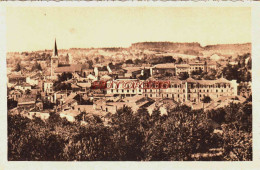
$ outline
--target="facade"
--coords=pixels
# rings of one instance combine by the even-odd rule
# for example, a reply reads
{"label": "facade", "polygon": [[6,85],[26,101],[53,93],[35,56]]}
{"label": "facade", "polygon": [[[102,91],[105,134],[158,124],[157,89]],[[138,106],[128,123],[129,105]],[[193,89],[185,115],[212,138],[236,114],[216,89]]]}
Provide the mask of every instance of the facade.
{"label": "facade", "polygon": [[19,98],[18,101],[17,107],[21,109],[29,110],[33,108],[35,108],[36,102],[35,98],[33,97],[21,97],[23,98]]}
{"label": "facade", "polygon": [[[182,81],[178,79],[170,81],[168,88],[150,88],[144,89],[143,86],[138,87],[134,88],[130,84],[127,89],[127,82],[138,81],[134,79],[114,80],[112,85],[108,83],[106,90],[107,94],[114,94],[114,96],[128,97],[137,95],[141,95],[145,97],[154,98],[164,98],[173,99],[176,101],[181,103],[188,102],[200,103],[206,96],[210,97],[212,100],[216,100],[220,97],[225,96],[237,96],[237,85],[236,80],[229,81],[222,77],[222,78],[215,80],[195,80],[191,78]],[[139,81],[141,85],[143,81]]]}
{"label": "facade", "polygon": [[185,73],[185,72],[189,74],[190,74],[190,68],[189,64],[177,64],[175,70],[176,68],[176,75],[179,75],[181,73]]}
{"label": "facade", "polygon": [[31,85],[27,83],[23,83],[21,84],[16,84],[14,88],[18,90],[24,91],[23,92],[24,94],[27,90],[31,90]]}
{"label": "facade", "polygon": [[175,72],[176,67],[174,63],[166,63],[164,64],[159,64],[155,65],[152,69],[151,67],[152,71],[152,74],[150,75],[154,75],[159,73],[160,74],[170,73],[173,77],[176,73],[176,70]]}
{"label": "facade", "polygon": [[53,93],[53,82],[49,81],[45,81],[47,82],[44,82],[44,92],[49,93],[47,94],[52,93]]}
{"label": "facade", "polygon": [[204,61],[206,62],[194,62],[187,64],[177,64],[175,68],[176,70],[176,75],[180,75],[178,74],[183,73],[185,72],[189,74],[190,74],[194,71],[200,71],[207,72],[211,69],[216,69],[216,63],[210,62]]}
{"label": "facade", "polygon": [[194,63],[189,63],[189,67],[190,73],[194,71],[200,71],[198,70],[207,71],[207,63],[205,62],[192,62]]}
{"label": "facade", "polygon": [[26,79],[26,83],[27,83],[33,86],[36,85],[38,85],[39,82],[38,79],[30,78],[32,77],[27,77]]}
{"label": "facade", "polygon": [[136,79],[116,79],[118,80],[109,81],[107,82],[107,86],[106,93],[109,94],[114,94],[114,96],[130,97],[131,96],[138,95],[142,95],[143,93],[143,89],[137,88],[131,88],[131,82],[135,82],[139,81],[140,83],[143,82]]}
{"label": "facade", "polygon": [[26,77],[21,75],[12,75],[8,76],[8,83],[14,84],[17,83],[19,84],[27,82],[26,81]]}

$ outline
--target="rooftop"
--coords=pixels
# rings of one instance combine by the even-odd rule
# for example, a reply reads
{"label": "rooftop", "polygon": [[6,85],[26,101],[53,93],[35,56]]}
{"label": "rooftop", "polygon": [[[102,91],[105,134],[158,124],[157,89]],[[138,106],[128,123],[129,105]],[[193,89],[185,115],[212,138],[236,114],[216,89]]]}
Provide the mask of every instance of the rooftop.
{"label": "rooftop", "polygon": [[155,68],[175,68],[175,63],[166,63],[162,64],[158,64],[153,67]]}

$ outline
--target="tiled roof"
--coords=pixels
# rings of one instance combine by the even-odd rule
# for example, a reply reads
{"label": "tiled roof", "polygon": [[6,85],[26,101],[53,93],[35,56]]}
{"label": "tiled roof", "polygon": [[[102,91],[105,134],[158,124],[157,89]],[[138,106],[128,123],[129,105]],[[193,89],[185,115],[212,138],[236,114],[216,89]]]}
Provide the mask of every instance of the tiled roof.
{"label": "tiled roof", "polygon": [[82,65],[80,64],[73,64],[73,65],[61,67],[57,67],[55,70],[55,73],[71,72],[80,72],[82,68]]}
{"label": "tiled roof", "polygon": [[122,68],[125,70],[127,70],[125,71],[132,73],[130,72],[138,71],[143,69],[143,67],[125,67],[127,68]]}
{"label": "tiled roof", "polygon": [[177,64],[176,67],[190,67],[189,64]]}
{"label": "tiled roof", "polygon": [[29,102],[32,103],[36,101],[36,99],[31,97],[23,97],[18,99],[18,104],[29,103]]}
{"label": "tiled roof", "polygon": [[71,84],[71,88],[81,88],[79,86],[75,84]]}
{"label": "tiled roof", "polygon": [[105,75],[101,77],[100,80],[111,80],[113,78],[107,75]]}
{"label": "tiled roof", "polygon": [[165,63],[163,64],[158,64],[153,67],[155,68],[175,68],[175,64],[173,63]]}
{"label": "tiled roof", "polygon": [[83,88],[89,87],[87,88],[91,87],[91,83],[77,83],[77,85]]}
{"label": "tiled roof", "polygon": [[64,103],[66,104],[72,101],[73,99],[74,101],[74,97],[75,98],[77,94],[76,93],[72,93],[65,99]]}
{"label": "tiled roof", "polygon": [[188,82],[192,82],[196,83],[198,81],[190,77],[184,81]]}
{"label": "tiled roof", "polygon": [[231,82],[226,79],[222,77],[222,78],[215,80],[216,83],[228,83]]}

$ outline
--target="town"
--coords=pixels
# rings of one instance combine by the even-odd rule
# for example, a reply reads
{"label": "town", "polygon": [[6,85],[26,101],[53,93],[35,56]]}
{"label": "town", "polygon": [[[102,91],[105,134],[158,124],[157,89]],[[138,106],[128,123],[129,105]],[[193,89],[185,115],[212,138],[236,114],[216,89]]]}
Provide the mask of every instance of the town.
{"label": "town", "polygon": [[[251,59],[249,44],[223,45],[227,48],[236,49],[232,53],[220,50],[225,48],[221,45],[201,47],[198,43],[147,42],[133,44],[128,48],[99,48],[59,50],[55,39],[53,50],[48,50],[33,52],[15,52],[7,54],[7,74],[8,80],[7,87],[9,135],[9,160],[163,160],[252,160],[251,144],[252,140],[251,134],[252,124]],[[159,140],[165,140],[167,135],[172,137],[166,139],[173,142],[166,145],[168,150],[171,145],[184,154],[176,157],[163,158],[157,154],[166,152],[150,152],[150,147],[154,145],[161,135],[165,137]],[[55,153],[49,154],[41,149],[38,154],[33,147],[27,156],[16,148],[30,149],[31,145],[43,146],[57,146],[52,149]],[[237,137],[246,139],[242,150],[234,146],[233,150],[229,150],[229,139],[238,133]],[[20,140],[16,140],[16,135],[25,124],[29,131],[23,130]],[[134,155],[131,150],[122,148],[125,144],[137,149]],[[97,157],[87,149],[81,149],[84,146],[98,153]],[[182,143],[180,139],[186,136],[190,142]],[[79,140],[81,146],[75,154],[74,152],[78,145],[75,140]],[[99,145],[103,147],[107,145],[107,149],[97,149]],[[77,136],[87,132],[92,134],[84,135],[79,138]],[[112,149],[118,141],[117,151]],[[61,139],[64,141],[52,141],[52,134],[55,140]],[[182,149],[178,147],[188,147],[192,150]],[[40,140],[41,142],[30,144],[35,140]],[[149,143],[138,146],[139,142]],[[200,131],[204,133],[194,138]],[[80,139],[88,140],[87,144]],[[125,155],[119,156],[123,150]],[[155,141],[150,140],[151,134]],[[152,134],[151,130],[159,133]],[[144,152],[149,155],[141,156]],[[30,140],[30,136],[37,137]],[[101,143],[96,141],[105,139]],[[199,51],[193,50],[199,47]],[[66,147],[72,148],[67,151]],[[169,151],[170,155],[175,153]],[[145,150],[140,149],[145,146]]]}
{"label": "town", "polygon": [[[91,7],[63,6],[47,7],[10,7],[6,11],[6,69],[5,81],[7,92],[4,98],[7,102],[7,151],[8,161],[73,161],[106,161],[170,161],[185,161],[253,161],[253,116],[252,107],[257,95],[251,93],[256,81],[255,73],[252,78],[252,63],[255,53],[252,55],[253,42],[252,27],[252,11],[250,7],[225,8],[215,7],[139,6],[124,7],[118,6]],[[62,163],[64,169],[68,166]],[[83,168],[93,167],[88,165]]]}
{"label": "town", "polygon": [[[167,110],[179,105],[187,105],[195,109],[200,109],[209,110],[219,108],[229,104],[231,102],[244,102],[247,98],[251,96],[251,67],[251,56],[247,54],[241,59],[233,60],[226,60],[215,54],[208,57],[191,56],[185,57],[174,57],[167,55],[157,56],[144,54],[143,50],[130,49],[129,51],[118,49],[106,49],[109,50],[119,50],[116,55],[124,56],[123,61],[118,59],[113,56],[109,59],[105,59],[105,56],[93,54],[93,60],[78,60],[69,54],[60,54],[55,40],[54,47],[52,54],[43,52],[39,54],[33,54],[29,60],[9,64],[7,59],[9,72],[8,73],[8,107],[10,113],[17,113],[25,115],[31,118],[34,116],[44,119],[48,118],[51,112],[55,112],[69,121],[75,121],[75,119],[80,113],[85,112],[92,114],[96,114],[104,118],[107,113],[114,113],[124,106],[130,106],[135,112],[140,108],[147,108],[150,115],[155,108],[159,108],[162,114],[167,114]],[[146,88],[126,88],[119,82],[134,81],[164,81],[170,81],[169,87],[164,89]],[[231,69],[237,66],[240,66],[239,70],[246,69],[246,75],[238,80],[233,77],[228,75],[228,71],[224,72],[220,69]],[[111,88],[93,88],[93,84],[98,81],[103,81],[107,82],[106,86],[111,86]],[[119,83],[119,87],[109,85],[109,82]],[[23,53],[23,55],[28,56],[28,54]],[[136,52],[137,56],[133,56]]]}

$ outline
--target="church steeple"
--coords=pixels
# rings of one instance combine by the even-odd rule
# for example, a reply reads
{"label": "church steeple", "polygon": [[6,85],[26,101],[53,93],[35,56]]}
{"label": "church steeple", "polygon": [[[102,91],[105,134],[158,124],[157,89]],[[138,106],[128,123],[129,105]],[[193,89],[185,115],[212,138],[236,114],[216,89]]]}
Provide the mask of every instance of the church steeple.
{"label": "church steeple", "polygon": [[53,56],[58,56],[57,44],[56,43],[56,37],[55,39],[54,49],[53,52]]}
{"label": "church steeple", "polygon": [[55,42],[53,52],[53,54],[51,58],[51,77],[52,77],[56,74],[54,73],[56,68],[58,67],[59,63],[58,53],[56,41],[56,37],[55,39]]}

